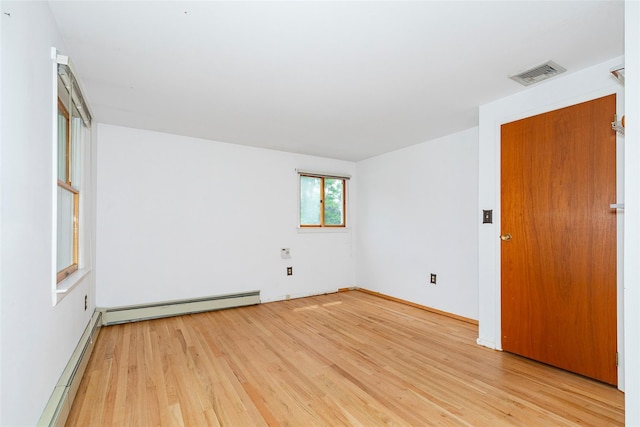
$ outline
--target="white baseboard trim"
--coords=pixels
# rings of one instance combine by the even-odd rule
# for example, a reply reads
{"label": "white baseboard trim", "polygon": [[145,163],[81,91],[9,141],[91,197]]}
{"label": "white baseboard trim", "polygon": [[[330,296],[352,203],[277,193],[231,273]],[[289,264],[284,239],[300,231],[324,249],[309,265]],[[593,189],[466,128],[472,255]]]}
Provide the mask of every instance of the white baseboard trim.
{"label": "white baseboard trim", "polygon": [[494,350],[498,350],[501,351],[501,349],[497,348],[495,342],[487,340],[481,338],[477,338],[476,342],[478,345],[486,347]]}
{"label": "white baseboard trim", "polygon": [[108,325],[182,315],[250,305],[260,304],[260,291],[251,291],[242,293],[222,295],[195,299],[170,301],[151,304],[109,308],[104,311],[104,317],[103,324]]}
{"label": "white baseboard trim", "polygon": [[102,324],[102,312],[95,311],[83,334],[57,384],[38,422],[37,426],[58,427],[64,427],[84,373]]}

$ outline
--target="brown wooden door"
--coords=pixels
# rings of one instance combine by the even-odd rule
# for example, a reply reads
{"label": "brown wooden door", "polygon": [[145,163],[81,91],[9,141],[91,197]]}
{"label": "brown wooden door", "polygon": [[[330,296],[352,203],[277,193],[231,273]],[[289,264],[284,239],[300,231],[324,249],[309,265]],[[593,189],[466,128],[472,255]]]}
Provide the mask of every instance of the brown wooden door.
{"label": "brown wooden door", "polygon": [[615,94],[587,102],[503,125],[501,129],[501,218],[502,238],[512,238],[501,242],[501,310],[502,346],[504,350],[612,384],[617,384],[616,215],[609,205],[616,202],[616,139],[610,125],[615,113]]}

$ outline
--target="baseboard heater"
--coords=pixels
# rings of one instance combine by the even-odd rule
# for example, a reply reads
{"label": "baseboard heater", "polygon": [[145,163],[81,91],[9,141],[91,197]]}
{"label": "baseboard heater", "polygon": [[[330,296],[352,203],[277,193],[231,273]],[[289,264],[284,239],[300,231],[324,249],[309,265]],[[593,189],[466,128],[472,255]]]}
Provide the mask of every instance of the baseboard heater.
{"label": "baseboard heater", "polygon": [[102,324],[102,312],[95,311],[58,382],[38,422],[37,426],[58,427],[64,427],[87,365]]}
{"label": "baseboard heater", "polygon": [[251,291],[249,292],[223,295],[194,299],[170,301],[151,304],[109,308],[104,311],[103,325],[108,325],[182,315],[250,305],[260,304],[260,291]]}

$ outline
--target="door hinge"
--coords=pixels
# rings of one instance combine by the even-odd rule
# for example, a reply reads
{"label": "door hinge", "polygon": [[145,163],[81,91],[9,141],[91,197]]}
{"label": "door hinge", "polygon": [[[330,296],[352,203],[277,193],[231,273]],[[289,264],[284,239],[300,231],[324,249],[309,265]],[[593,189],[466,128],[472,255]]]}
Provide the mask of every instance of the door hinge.
{"label": "door hinge", "polygon": [[623,135],[625,134],[624,121],[624,115],[620,121],[617,114],[615,114],[614,117],[614,121],[611,122],[612,131],[613,130]]}
{"label": "door hinge", "polygon": [[616,352],[616,367],[620,366],[619,365],[619,354],[620,353]]}

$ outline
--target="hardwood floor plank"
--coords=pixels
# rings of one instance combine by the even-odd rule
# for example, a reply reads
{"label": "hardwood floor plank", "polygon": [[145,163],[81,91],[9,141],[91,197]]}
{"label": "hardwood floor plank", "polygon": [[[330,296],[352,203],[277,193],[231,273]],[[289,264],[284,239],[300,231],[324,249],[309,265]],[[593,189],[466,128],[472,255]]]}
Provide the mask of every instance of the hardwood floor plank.
{"label": "hardwood floor plank", "polygon": [[347,292],[102,328],[66,425],[71,426],[332,426],[344,425],[445,426],[622,426],[624,421],[624,394],[611,386],[516,356],[483,348],[475,344],[478,326],[362,292]]}

